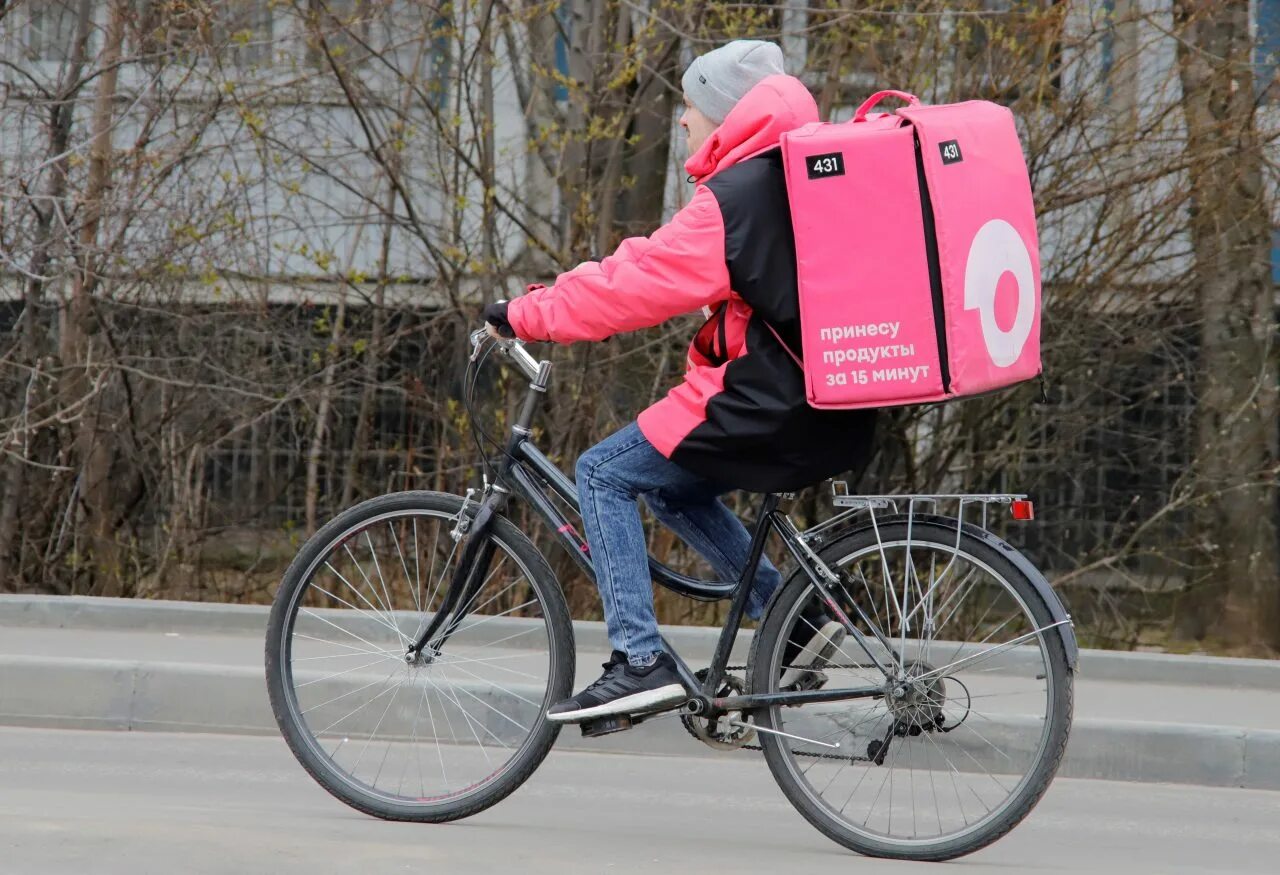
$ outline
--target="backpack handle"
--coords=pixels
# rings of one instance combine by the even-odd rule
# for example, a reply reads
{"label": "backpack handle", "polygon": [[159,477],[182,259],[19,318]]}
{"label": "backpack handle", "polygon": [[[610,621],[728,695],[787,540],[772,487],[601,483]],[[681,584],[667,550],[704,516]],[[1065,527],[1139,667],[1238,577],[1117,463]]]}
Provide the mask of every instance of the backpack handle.
{"label": "backpack handle", "polygon": [[920,105],[919,98],[907,92],[889,89],[880,91],[872,95],[858,107],[852,120],[854,122],[864,122],[869,111],[885,97],[895,97],[905,101],[911,105]]}

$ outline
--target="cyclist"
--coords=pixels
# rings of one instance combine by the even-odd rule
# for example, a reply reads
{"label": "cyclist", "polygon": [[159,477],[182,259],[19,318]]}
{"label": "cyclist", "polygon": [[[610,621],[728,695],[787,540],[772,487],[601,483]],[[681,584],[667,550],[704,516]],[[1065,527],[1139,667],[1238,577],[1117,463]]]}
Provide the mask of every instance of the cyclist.
{"label": "cyclist", "polygon": [[[682,77],[685,110],[680,120],[691,152],[684,166],[696,187],[690,202],[650,237],[625,239],[611,256],[561,273],[550,287],[532,286],[525,296],[489,305],[484,314],[492,335],[533,341],[599,341],[619,332],[645,328],[702,308],[707,318],[691,342],[684,381],[628,425],[585,452],[575,466],[585,535],[594,563],[613,652],[602,677],[575,696],[548,709],[550,720],[568,722],[658,710],[682,703],[688,695],[659,637],[638,498],[728,580],[739,577],[748,555],[750,533],[718,497],[734,488],[771,493],[797,489],[855,466],[869,450],[875,415],[868,411],[820,411],[807,406],[802,372],[790,354],[800,348],[795,256],[779,143],[780,134],[819,119],[815,101],[800,80],[784,74],[782,51],[772,43],[738,39],[695,59]],[[783,689],[828,660],[843,639],[844,630],[814,603],[796,624],[785,657]],[[748,604],[747,615],[757,620],[782,578],[774,565],[762,556]]]}

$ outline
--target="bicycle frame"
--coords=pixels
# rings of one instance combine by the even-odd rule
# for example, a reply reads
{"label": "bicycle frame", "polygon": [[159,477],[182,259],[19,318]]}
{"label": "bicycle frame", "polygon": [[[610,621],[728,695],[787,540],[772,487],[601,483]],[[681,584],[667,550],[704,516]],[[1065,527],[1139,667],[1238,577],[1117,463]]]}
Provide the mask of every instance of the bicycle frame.
{"label": "bicycle frame", "polygon": [[[884,696],[892,686],[894,674],[873,651],[868,640],[841,608],[826,585],[840,580],[811,550],[787,515],[777,509],[784,493],[767,493],[764,498],[750,544],[747,562],[737,581],[725,582],[701,580],[680,574],[649,555],[651,576],[660,585],[683,596],[708,601],[730,599],[729,615],[722,630],[705,681],[700,681],[664,636],[662,640],[687,688],[701,693],[690,698],[693,713],[715,713],[730,709],[747,711],[763,707]],[[830,690],[799,691],[714,698],[715,691],[719,689],[741,624],[758,564],[770,531],[775,531],[817,589],[825,605],[885,677],[885,685]],[[499,348],[530,378],[530,388],[511,431],[495,481],[487,486],[475,515],[466,530],[467,540],[444,602],[430,624],[418,635],[409,656],[429,660],[455,630],[465,614],[452,615],[458,605],[468,605],[471,589],[482,581],[494,548],[486,536],[492,516],[502,510],[513,493],[528,502],[556,533],[558,540],[593,583],[596,575],[587,544],[545,493],[548,488],[581,514],[575,483],[531,442],[530,422],[546,390],[551,363],[535,361],[521,346],[500,344]],[[886,638],[854,602],[855,612],[901,667],[902,660]],[[472,336],[474,348],[479,351],[477,336]]]}
{"label": "bicycle frame", "polygon": [[[824,573],[835,579],[827,566],[813,567],[820,561],[809,549],[788,517],[777,509],[782,496],[773,492],[764,497],[743,571],[735,582],[700,581],[677,573],[650,555],[649,563],[654,581],[671,591],[700,600],[730,599],[729,615],[719,637],[706,680],[701,684],[664,636],[663,643],[672,656],[683,679],[691,690],[701,688],[704,697],[711,697],[721,681],[745,613],[747,600],[769,532],[776,532],[797,561],[814,582],[827,605],[850,632],[874,665],[889,678],[892,672],[876,656],[861,633],[838,606],[824,584]],[[596,574],[589,552],[573,527],[546,496],[538,478],[580,512],[572,482],[523,435],[511,445],[506,475],[514,492],[530,503],[557,534],[559,541],[593,582]],[[883,685],[856,690],[784,693],[761,696],[734,697],[733,708],[748,708],[883,695]],[[717,702],[711,701],[712,710],[721,710]]]}

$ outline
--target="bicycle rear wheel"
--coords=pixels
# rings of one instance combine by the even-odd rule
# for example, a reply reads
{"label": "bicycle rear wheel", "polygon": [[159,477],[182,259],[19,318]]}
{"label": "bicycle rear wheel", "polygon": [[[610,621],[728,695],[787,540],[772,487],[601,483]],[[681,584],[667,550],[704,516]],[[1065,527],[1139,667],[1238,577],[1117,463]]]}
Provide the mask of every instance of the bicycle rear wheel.
{"label": "bicycle rear wheel", "polygon": [[321,785],[348,805],[385,819],[440,822],[467,816],[495,804],[526,780],[553,745],[560,726],[545,719],[547,706],[569,695],[573,681],[574,641],[566,605],[553,573],[532,543],[505,518],[496,517],[489,532],[497,548],[455,631],[437,654],[422,665],[407,658],[409,647],[444,603],[463,546],[451,536],[464,503],[459,496],[429,492],[406,492],[377,497],[340,514],[307,542],[286,573],[272,608],[266,643],[266,671],[271,703],[284,738],[300,762]]}
{"label": "bicycle rear wheel", "polygon": [[[758,725],[800,738],[761,733],[761,743],[774,778],[799,812],[828,837],[851,849],[872,856],[938,861],[972,853],[1001,837],[1026,816],[1045,792],[1063,755],[1071,722],[1073,681],[1064,646],[1041,595],[1021,570],[985,542],[937,518],[930,521],[894,522],[848,534],[822,550],[819,556],[843,581],[831,593],[852,619],[857,605],[870,622],[855,624],[873,643],[869,649],[894,677],[888,679],[850,635],[823,670],[824,690],[882,686],[881,696],[763,709],[754,715]],[[781,588],[762,623],[753,650],[747,685],[753,693],[777,692],[786,642],[797,624],[810,624],[802,613],[817,597],[816,588],[800,571]],[[883,640],[875,639],[870,623],[883,632]]]}

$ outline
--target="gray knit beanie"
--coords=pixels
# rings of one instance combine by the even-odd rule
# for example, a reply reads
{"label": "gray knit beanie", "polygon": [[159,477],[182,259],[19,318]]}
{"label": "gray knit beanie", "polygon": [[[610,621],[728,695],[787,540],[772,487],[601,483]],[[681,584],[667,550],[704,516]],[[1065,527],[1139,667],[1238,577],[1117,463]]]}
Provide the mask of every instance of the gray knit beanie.
{"label": "gray knit beanie", "polygon": [[682,87],[686,96],[695,107],[714,122],[721,123],[740,99],[759,82],[767,76],[785,74],[782,51],[776,44],[757,40],[735,40],[694,59],[682,77]]}

